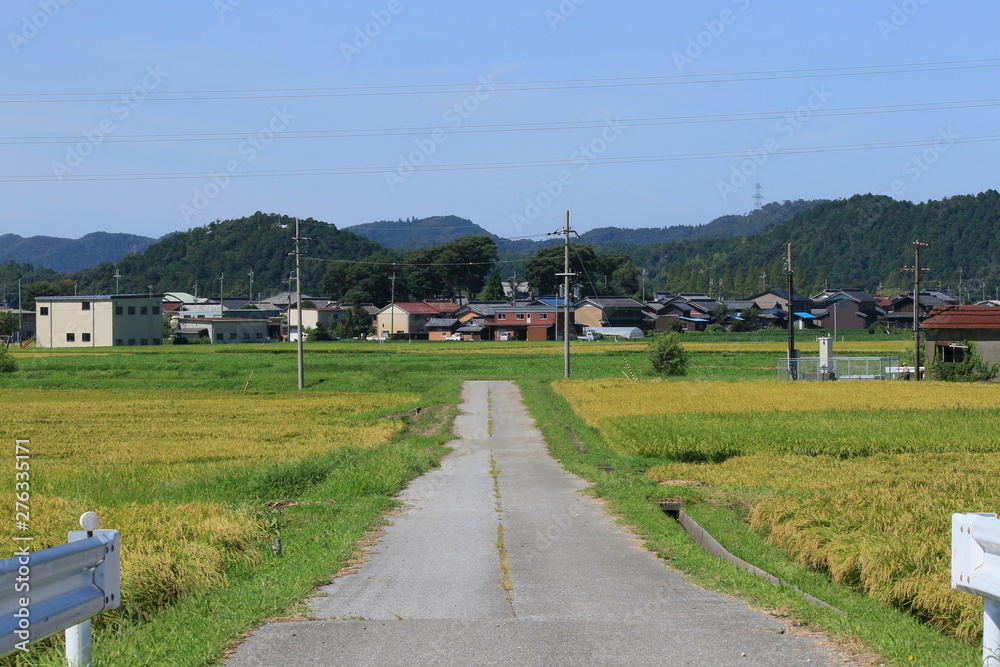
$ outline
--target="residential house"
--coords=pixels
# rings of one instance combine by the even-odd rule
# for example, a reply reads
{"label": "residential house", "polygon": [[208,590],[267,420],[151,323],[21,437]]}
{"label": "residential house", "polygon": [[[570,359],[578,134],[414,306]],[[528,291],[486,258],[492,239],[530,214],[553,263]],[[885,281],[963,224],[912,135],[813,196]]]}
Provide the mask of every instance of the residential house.
{"label": "residential house", "polygon": [[124,295],[52,296],[36,297],[36,338],[38,347],[94,347],[162,344],[163,323],[161,313],[160,295],[130,294]]}
{"label": "residential house", "polygon": [[832,290],[828,289],[812,297],[814,307],[811,312],[817,318],[815,322],[820,328],[841,330],[852,329],[865,329],[872,325],[877,318],[886,314],[885,310],[880,307],[876,298],[860,289],[852,289]]}
{"label": "residential house", "polygon": [[380,337],[387,337],[391,335],[418,335],[422,336],[428,333],[427,322],[433,318],[439,318],[449,315],[458,308],[453,302],[398,302],[386,306],[378,311],[376,317],[376,331]]}
{"label": "residential house", "polygon": [[174,333],[174,339],[175,343],[189,342],[199,338],[206,338],[215,344],[264,343],[269,337],[269,320],[260,318],[222,317],[214,318],[180,318],[178,322],[178,328]]}
{"label": "residential house", "polygon": [[565,308],[557,305],[547,305],[543,303],[536,303],[532,305],[522,304],[493,306],[494,315],[484,321],[488,337],[494,340],[527,340],[531,341],[554,340],[561,340],[563,335]]}
{"label": "residential house", "polygon": [[946,305],[934,307],[920,326],[926,337],[925,350],[925,358],[930,361],[962,362],[967,352],[966,342],[973,342],[980,357],[988,364],[1000,364],[1000,307],[972,305]]}
{"label": "residential house", "polygon": [[787,290],[768,290],[748,299],[760,309],[760,318],[767,326],[787,327],[789,314],[798,322],[800,328],[809,328],[814,326],[813,322],[817,319],[812,313],[812,300],[808,297],[793,292],[790,305]]}
{"label": "residential house", "polygon": [[[913,322],[914,306],[912,293],[899,295],[892,299],[892,311],[885,316],[890,327],[899,328],[913,328]],[[918,316],[922,319],[930,313],[933,308],[958,304],[958,298],[940,291],[921,291],[919,295],[919,309]]]}
{"label": "residential house", "polygon": [[607,327],[636,327],[641,328],[649,325],[644,313],[645,305],[627,296],[613,296],[611,297],[588,297],[574,304],[574,320],[577,325],[594,328]]}

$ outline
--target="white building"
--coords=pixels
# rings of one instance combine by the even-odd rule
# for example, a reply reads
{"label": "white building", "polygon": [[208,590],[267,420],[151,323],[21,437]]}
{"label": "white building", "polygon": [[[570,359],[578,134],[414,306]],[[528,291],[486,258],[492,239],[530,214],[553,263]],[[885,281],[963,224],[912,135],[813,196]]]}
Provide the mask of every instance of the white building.
{"label": "white building", "polygon": [[127,295],[72,296],[50,296],[36,297],[36,339],[38,347],[96,347],[158,345],[162,344],[162,323],[160,295]]}

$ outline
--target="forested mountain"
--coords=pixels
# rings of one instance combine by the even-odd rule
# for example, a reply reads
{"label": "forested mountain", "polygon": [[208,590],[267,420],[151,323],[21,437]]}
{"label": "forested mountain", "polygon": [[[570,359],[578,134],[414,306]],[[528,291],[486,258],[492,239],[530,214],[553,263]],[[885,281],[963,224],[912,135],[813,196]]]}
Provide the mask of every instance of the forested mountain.
{"label": "forested mountain", "polygon": [[658,228],[636,228],[602,227],[591,230],[581,235],[580,242],[593,246],[602,246],[645,245],[675,241],[686,239],[690,240],[710,238],[718,238],[754,235],[768,228],[781,223],[798,213],[825,202],[827,200],[798,200],[769,203],[744,215],[728,215],[719,217],[704,225],[681,225]]}
{"label": "forested mountain", "polygon": [[[112,293],[115,288],[114,272],[116,268],[121,274],[119,291],[126,292],[198,291],[199,295],[218,296],[221,287],[227,296],[245,296],[249,294],[249,271],[253,271],[253,292],[266,294],[289,289],[289,276],[294,270],[294,257],[289,255],[294,249],[294,219],[287,216],[259,213],[245,218],[216,222],[172,235],[150,246],[142,253],[130,253],[115,265],[107,263],[76,273],[80,293]],[[302,287],[304,291],[319,292],[327,267],[326,259],[359,259],[385,249],[378,244],[326,223],[309,218],[300,221],[301,235],[312,240],[302,242]]]}
{"label": "forested mountain", "polygon": [[452,215],[431,217],[422,219],[411,218],[394,221],[380,221],[352,226],[345,229],[353,233],[376,242],[388,248],[404,250],[423,249],[441,245],[466,236],[486,236],[497,242],[499,238],[469,220]]}
{"label": "forested mountain", "polygon": [[930,269],[922,278],[928,286],[948,288],[957,293],[961,281],[964,297],[972,300],[995,295],[1000,284],[1000,194],[993,190],[977,195],[958,196],[919,204],[868,194],[824,203],[802,212],[782,224],[755,236],[655,244],[632,249],[634,263],[654,272],[652,283],[659,289],[721,293],[726,296],[750,295],[762,289],[785,286],[784,259],[788,242],[792,244],[796,289],[803,292],[819,291],[825,287],[854,287],[889,294],[912,289],[912,274],[898,269],[914,265],[913,241],[918,240],[931,244],[921,252],[921,264]]}
{"label": "forested mountain", "polygon": [[38,268],[44,267],[61,272],[73,272],[104,262],[116,262],[127,253],[140,252],[157,240],[153,238],[123,233],[94,232],[77,239],[70,239],[46,236],[33,236],[25,238],[15,234],[0,234],[0,263],[10,261],[17,263],[29,263]]}

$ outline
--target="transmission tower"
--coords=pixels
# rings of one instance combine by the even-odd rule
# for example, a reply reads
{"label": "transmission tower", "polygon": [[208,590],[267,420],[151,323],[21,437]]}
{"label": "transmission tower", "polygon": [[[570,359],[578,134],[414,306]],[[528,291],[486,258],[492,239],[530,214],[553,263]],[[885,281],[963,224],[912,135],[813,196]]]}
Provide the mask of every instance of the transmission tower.
{"label": "transmission tower", "polygon": [[755,211],[762,208],[763,201],[762,188],[761,184],[758,182],[755,186],[755,195],[753,196],[754,206]]}

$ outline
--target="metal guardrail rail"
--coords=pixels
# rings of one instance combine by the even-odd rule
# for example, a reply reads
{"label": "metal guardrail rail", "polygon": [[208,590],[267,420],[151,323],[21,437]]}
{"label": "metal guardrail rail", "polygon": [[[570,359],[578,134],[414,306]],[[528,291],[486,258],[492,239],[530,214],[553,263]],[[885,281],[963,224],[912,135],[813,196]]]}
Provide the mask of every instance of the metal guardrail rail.
{"label": "metal guardrail rail", "polygon": [[956,513],[952,515],[952,535],[951,586],[956,589],[984,597],[983,636],[983,666],[1000,667],[1000,521],[996,514]]}
{"label": "metal guardrail rail", "polygon": [[27,650],[30,644],[63,630],[67,630],[67,658],[70,665],[81,667],[90,663],[90,642],[89,619],[102,611],[119,607],[121,599],[120,568],[120,537],[117,530],[97,529],[97,515],[89,511],[81,519],[81,524],[91,529],[70,532],[69,543],[31,552],[27,542],[23,542],[15,556],[0,561],[0,656]]}

